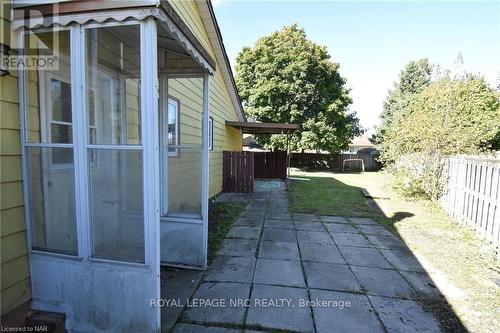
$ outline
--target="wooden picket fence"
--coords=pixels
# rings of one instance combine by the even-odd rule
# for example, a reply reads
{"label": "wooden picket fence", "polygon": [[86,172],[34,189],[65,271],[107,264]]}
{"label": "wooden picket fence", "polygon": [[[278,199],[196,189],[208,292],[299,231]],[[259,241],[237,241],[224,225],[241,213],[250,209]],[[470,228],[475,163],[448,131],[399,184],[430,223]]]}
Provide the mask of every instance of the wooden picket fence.
{"label": "wooden picket fence", "polygon": [[223,151],[223,192],[231,192],[248,193],[253,192],[254,184],[254,157],[253,152],[247,152]]}
{"label": "wooden picket fence", "polygon": [[494,158],[488,158],[473,156],[458,156],[446,159],[444,171],[445,192],[440,201],[441,205],[446,212],[456,221],[471,227],[477,233],[496,246],[500,245],[500,159]]}

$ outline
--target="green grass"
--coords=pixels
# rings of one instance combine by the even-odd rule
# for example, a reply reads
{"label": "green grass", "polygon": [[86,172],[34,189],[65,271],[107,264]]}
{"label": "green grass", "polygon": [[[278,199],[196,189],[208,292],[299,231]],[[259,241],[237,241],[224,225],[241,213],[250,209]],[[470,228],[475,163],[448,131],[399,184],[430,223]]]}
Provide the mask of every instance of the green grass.
{"label": "green grass", "polygon": [[238,216],[242,213],[246,206],[246,203],[234,202],[211,202],[209,208],[208,249],[208,261],[210,264],[219,249],[222,241],[233,223],[237,220]]}
{"label": "green grass", "polygon": [[350,186],[333,177],[325,176],[324,173],[300,173],[292,175],[296,178],[301,178],[304,180],[293,180],[290,187],[289,196],[289,200],[293,211],[304,213],[315,213],[321,215],[360,216],[372,217],[377,215],[375,211],[365,203],[366,201],[361,192],[359,187]]}
{"label": "green grass", "polygon": [[[302,172],[295,171],[291,176],[311,180],[292,180],[289,193],[290,205],[293,211],[298,212],[331,215],[372,217],[387,227],[402,239],[411,250],[421,255],[448,278],[451,283],[463,291],[466,297],[447,300],[451,308],[469,331],[480,332],[500,332],[500,288],[494,281],[500,281],[500,264],[491,246],[476,236],[473,231],[452,221],[442,209],[432,202],[424,200],[410,200],[393,191],[391,184],[392,175],[382,172],[351,173]],[[435,311],[446,331],[455,331],[457,324],[446,311],[438,307]],[[360,189],[364,187],[376,197],[371,205],[363,196]],[[431,309],[436,304],[430,304]]]}

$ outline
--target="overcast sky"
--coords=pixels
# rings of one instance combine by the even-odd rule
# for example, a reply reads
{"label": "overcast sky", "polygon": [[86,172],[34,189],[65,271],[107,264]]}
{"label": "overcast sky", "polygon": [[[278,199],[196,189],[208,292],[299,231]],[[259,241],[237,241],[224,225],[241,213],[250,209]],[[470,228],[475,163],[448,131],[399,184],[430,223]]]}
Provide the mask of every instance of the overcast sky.
{"label": "overcast sky", "polygon": [[493,87],[500,84],[500,1],[481,2],[449,1],[385,1],[258,1],[218,0],[213,2],[228,54],[233,66],[238,52],[245,46],[252,46],[257,39],[290,24],[297,23],[305,29],[308,38],[319,44],[326,45],[333,61],[340,63],[340,72],[347,80],[353,102],[351,109],[357,112],[363,126],[371,130],[378,122],[384,99],[403,66],[410,60],[425,57],[443,69],[456,70],[455,60],[461,52],[464,64],[458,69],[482,74]]}

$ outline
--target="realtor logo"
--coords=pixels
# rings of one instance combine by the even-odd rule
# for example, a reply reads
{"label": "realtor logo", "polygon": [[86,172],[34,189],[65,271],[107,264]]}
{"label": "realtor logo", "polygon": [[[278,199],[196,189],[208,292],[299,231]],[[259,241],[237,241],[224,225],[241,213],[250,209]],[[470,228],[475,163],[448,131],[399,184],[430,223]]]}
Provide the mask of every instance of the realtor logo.
{"label": "realtor logo", "polygon": [[[11,24],[3,24],[0,26],[2,39],[3,43],[0,43],[0,75],[5,75],[20,69],[27,70],[58,70],[60,57],[58,56],[60,45],[58,29],[42,30],[46,27],[58,26],[59,8],[59,4],[45,4],[38,10],[28,7],[36,4],[20,1],[13,8],[11,2],[1,2],[1,11],[11,18]],[[24,31],[24,40],[23,45],[18,45],[19,42],[18,35],[20,31]],[[47,11],[51,15],[46,15]]]}

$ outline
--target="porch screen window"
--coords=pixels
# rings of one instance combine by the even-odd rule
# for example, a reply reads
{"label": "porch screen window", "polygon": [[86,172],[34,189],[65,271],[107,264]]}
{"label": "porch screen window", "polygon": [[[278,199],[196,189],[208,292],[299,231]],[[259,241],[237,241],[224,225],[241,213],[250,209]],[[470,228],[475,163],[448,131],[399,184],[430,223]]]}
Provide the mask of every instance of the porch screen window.
{"label": "porch screen window", "polygon": [[144,262],[143,166],[143,150],[141,136],[140,81],[140,25],[125,25],[109,27],[86,29],[87,132],[88,134],[87,153],[89,176],[92,244],[92,257],[99,258],[140,262]]}
{"label": "porch screen window", "polygon": [[[167,172],[166,179],[168,179],[166,190],[168,194],[168,200],[165,204],[167,216],[200,218],[201,214],[201,190],[202,166],[202,119],[203,97],[203,80],[195,77],[184,78],[177,77],[173,78],[165,78],[167,82],[162,86],[169,89],[163,95],[166,101],[166,123],[164,127],[167,136],[164,140],[168,144],[163,146],[164,151],[168,151]],[[189,98],[184,95],[184,91],[190,91]]]}
{"label": "porch screen window", "polygon": [[30,56],[57,56],[58,66],[51,68],[42,68],[27,71],[26,79],[27,95],[25,146],[25,153],[27,164],[29,195],[28,205],[33,249],[38,250],[73,254],[77,253],[76,219],[75,206],[75,176],[73,158],[73,131],[70,65],[70,39],[68,30],[45,32],[30,32],[25,34],[25,53]]}

